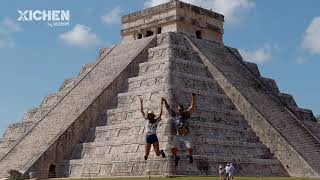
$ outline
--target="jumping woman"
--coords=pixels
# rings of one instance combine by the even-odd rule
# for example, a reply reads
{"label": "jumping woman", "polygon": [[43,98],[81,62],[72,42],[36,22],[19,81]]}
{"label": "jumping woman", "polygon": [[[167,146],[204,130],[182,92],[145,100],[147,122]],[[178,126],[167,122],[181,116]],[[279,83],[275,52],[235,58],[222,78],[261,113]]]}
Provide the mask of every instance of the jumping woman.
{"label": "jumping woman", "polygon": [[157,156],[163,155],[162,156],[164,159],[166,155],[163,150],[159,150],[159,143],[156,132],[157,130],[158,125],[161,119],[162,114],[163,110],[163,100],[161,100],[161,108],[159,116],[157,118],[153,111],[152,111],[149,113],[148,111],[146,116],[143,106],[143,101],[142,97],[139,97],[141,106],[141,111],[142,115],[146,121],[145,129],[146,133],[145,141],[146,139],[145,152],[144,159],[147,160],[150,152],[151,146],[152,145]]}
{"label": "jumping woman", "polygon": [[162,102],[164,102],[167,110],[170,114],[170,111],[175,124],[176,130],[176,135],[174,136],[172,148],[172,152],[174,159],[175,163],[175,167],[177,167],[179,162],[180,158],[177,154],[178,150],[178,144],[181,142],[185,144],[188,150],[188,155],[190,164],[191,163],[193,163],[193,159],[192,138],[190,134],[189,124],[189,120],[191,115],[195,110],[195,104],[196,102],[195,93],[192,93],[191,103],[190,107],[186,110],[184,108],[182,104],[179,105],[177,111],[172,110],[169,105],[166,99],[162,98]]}

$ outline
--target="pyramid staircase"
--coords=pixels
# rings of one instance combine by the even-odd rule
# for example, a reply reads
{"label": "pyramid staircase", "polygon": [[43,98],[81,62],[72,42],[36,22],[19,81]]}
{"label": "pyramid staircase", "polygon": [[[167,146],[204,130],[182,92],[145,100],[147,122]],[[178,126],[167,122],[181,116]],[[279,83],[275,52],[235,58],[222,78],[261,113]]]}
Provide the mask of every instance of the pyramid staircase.
{"label": "pyramid staircase", "polygon": [[[248,175],[255,176],[259,175],[288,176],[287,172],[281,164],[255,134],[244,118],[212,77],[198,55],[192,50],[184,36],[174,33],[168,33],[157,36],[157,46],[149,49],[148,61],[139,65],[139,75],[128,79],[128,91],[117,95],[118,103],[116,108],[106,109],[104,119],[105,125],[92,128],[86,142],[78,144],[74,149],[69,159],[59,163],[59,176],[72,177],[135,176],[142,176],[149,172],[154,175],[218,175],[217,169],[218,165],[233,162],[236,166],[239,175]],[[144,96],[145,109],[159,111],[161,97],[165,97],[169,100],[169,104],[178,104],[182,103],[188,106],[192,92],[197,93],[197,102],[196,111],[190,120],[194,145],[194,164],[188,164],[186,156],[186,148],[181,146],[181,153],[182,160],[176,170],[173,166],[172,157],[170,152],[173,135],[171,128],[171,119],[166,112],[159,126],[158,135],[160,142],[160,148],[164,149],[167,155],[167,159],[155,156],[153,152],[147,161],[143,160],[144,150],[144,127],[145,121],[141,116],[138,96]]]}
{"label": "pyramid staircase", "polygon": [[199,40],[195,38],[189,38],[189,42],[193,45],[193,49],[202,55],[202,59],[209,68],[209,70],[219,82],[220,85],[235,105],[244,116],[252,127],[263,143],[267,145],[286,168],[290,175],[295,176],[319,176],[320,170],[320,146],[319,135],[316,131],[309,128],[303,122],[315,119],[311,111],[298,108],[291,95],[280,93],[274,80],[261,77],[259,71],[254,65],[244,62],[237,50],[226,46],[221,46],[211,42]]}

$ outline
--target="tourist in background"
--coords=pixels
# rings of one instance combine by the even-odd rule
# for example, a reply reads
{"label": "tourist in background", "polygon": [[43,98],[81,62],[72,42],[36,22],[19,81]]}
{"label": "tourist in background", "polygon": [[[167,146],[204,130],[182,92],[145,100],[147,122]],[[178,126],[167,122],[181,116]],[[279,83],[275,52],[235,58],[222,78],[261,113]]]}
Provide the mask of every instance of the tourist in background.
{"label": "tourist in background", "polygon": [[224,174],[224,170],[222,165],[219,165],[219,170],[218,170],[220,178],[220,180],[223,180]]}
{"label": "tourist in background", "polygon": [[225,168],[225,180],[227,179],[230,180],[230,165],[228,162]]}
{"label": "tourist in background", "polygon": [[232,180],[234,180],[235,170],[235,168],[231,162],[230,165],[230,171],[229,176],[230,176]]}

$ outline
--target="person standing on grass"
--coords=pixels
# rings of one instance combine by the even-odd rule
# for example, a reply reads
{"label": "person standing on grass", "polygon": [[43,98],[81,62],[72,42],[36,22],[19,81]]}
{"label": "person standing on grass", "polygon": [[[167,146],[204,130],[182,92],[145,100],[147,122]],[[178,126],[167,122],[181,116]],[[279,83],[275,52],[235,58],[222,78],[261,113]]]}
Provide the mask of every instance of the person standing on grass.
{"label": "person standing on grass", "polygon": [[228,162],[225,168],[225,180],[228,178],[228,180],[230,180],[230,165]]}
{"label": "person standing on grass", "polygon": [[230,173],[229,173],[232,180],[234,180],[235,170],[235,168],[231,162],[230,164]]}
{"label": "person standing on grass", "polygon": [[163,111],[163,100],[161,100],[161,104],[160,113],[158,117],[156,117],[156,116],[153,111],[152,111],[146,115],[144,111],[143,105],[143,101],[142,97],[139,97],[140,101],[141,111],[142,115],[146,121],[145,128],[146,133],[145,142],[146,140],[145,148],[145,152],[144,159],[147,160],[150,152],[151,146],[152,145],[157,156],[163,155],[162,156],[164,159],[166,155],[163,150],[159,150],[159,143],[158,138],[156,133],[159,122],[160,122]]}
{"label": "person standing on grass", "polygon": [[195,109],[195,93],[192,93],[191,105],[186,111],[181,103],[180,106],[179,104],[177,111],[172,110],[169,105],[166,99],[163,98],[163,103],[164,101],[167,110],[172,116],[174,120],[176,132],[176,134],[174,137],[172,149],[172,153],[174,158],[175,163],[175,167],[177,167],[179,162],[180,158],[177,154],[179,142],[183,142],[186,146],[188,150],[188,155],[190,164],[191,163],[193,163],[193,159],[192,155],[193,151],[192,146],[192,139],[190,133],[188,120],[190,119],[191,113],[193,113]]}
{"label": "person standing on grass", "polygon": [[219,165],[219,171],[218,169],[219,172],[220,180],[223,180],[224,178],[224,170],[222,165]]}

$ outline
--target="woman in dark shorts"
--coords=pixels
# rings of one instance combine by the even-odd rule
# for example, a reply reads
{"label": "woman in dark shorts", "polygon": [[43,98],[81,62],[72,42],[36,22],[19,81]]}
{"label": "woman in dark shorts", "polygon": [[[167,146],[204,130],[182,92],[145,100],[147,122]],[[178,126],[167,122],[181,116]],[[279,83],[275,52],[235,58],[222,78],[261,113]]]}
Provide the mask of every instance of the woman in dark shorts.
{"label": "woman in dark shorts", "polygon": [[143,104],[143,99],[140,97],[139,96],[141,107],[141,112],[146,121],[147,121],[145,127],[146,135],[145,139],[146,143],[145,148],[145,154],[144,159],[147,160],[150,152],[151,146],[152,145],[153,145],[156,155],[158,156],[162,155],[163,158],[165,158],[165,154],[164,151],[159,149],[159,143],[156,132],[159,122],[160,122],[163,110],[163,102],[161,99],[161,108],[159,116],[157,118],[156,116],[153,111],[152,111],[146,115],[144,111]]}

